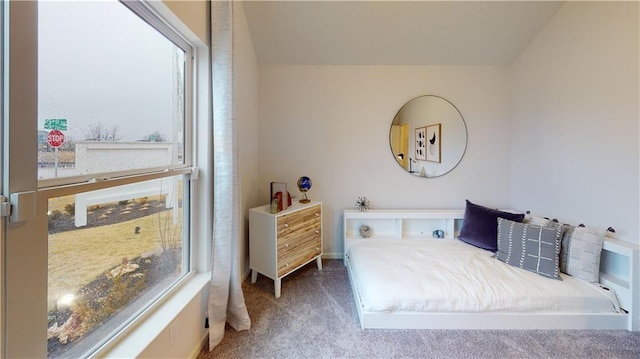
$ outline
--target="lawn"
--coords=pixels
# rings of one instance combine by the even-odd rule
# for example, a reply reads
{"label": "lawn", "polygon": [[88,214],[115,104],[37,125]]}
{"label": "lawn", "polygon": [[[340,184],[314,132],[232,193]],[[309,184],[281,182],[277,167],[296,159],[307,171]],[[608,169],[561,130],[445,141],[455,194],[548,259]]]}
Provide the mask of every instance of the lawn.
{"label": "lawn", "polygon": [[[145,256],[162,251],[160,230],[161,225],[170,224],[173,229],[179,230],[181,223],[181,215],[176,226],[171,225],[172,215],[172,210],[166,210],[156,213],[125,221],[118,221],[119,215],[130,212],[128,205],[121,205],[121,213],[115,212],[109,214],[117,223],[95,227],[78,229],[56,233],[49,235],[48,292],[48,309],[54,309],[58,298],[64,295],[76,293],[78,289],[102,275],[115,266],[122,263],[123,259],[131,260],[136,257]],[[73,203],[73,197],[63,197],[51,201],[49,205],[49,211],[57,210],[64,212],[66,204]]]}

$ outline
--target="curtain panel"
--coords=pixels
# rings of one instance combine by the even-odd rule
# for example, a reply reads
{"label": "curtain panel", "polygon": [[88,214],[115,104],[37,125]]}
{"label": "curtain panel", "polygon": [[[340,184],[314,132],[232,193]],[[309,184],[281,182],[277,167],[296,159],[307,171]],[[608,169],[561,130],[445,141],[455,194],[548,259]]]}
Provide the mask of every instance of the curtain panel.
{"label": "curtain panel", "polygon": [[233,1],[210,1],[212,85],[213,107],[213,145],[214,196],[213,231],[211,280],[208,305],[209,319],[209,348],[212,349],[223,340],[226,322],[236,330],[249,330],[251,323],[244,300],[241,285],[238,245],[241,240],[242,211],[240,204],[240,197],[238,159],[238,139],[234,98],[233,31]]}

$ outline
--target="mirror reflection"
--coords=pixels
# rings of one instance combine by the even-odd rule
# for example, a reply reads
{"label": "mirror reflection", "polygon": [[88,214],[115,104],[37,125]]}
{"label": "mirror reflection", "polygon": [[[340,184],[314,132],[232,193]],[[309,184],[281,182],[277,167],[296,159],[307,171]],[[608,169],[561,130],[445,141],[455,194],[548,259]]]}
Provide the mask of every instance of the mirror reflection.
{"label": "mirror reflection", "polygon": [[401,107],[393,120],[390,131],[389,138],[392,154],[399,165],[412,175],[423,177],[436,177],[444,175],[454,169],[461,160],[465,152],[467,143],[467,129],[463,118],[459,111],[452,103],[441,97],[432,95],[425,95],[414,98]]}

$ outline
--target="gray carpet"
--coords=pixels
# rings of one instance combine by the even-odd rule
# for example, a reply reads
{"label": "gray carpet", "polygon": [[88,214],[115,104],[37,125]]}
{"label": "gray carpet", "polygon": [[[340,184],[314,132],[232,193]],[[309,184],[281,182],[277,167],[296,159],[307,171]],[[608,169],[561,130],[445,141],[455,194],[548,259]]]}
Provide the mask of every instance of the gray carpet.
{"label": "gray carpet", "polygon": [[228,326],[223,341],[210,352],[204,348],[197,359],[214,358],[452,358],[640,358],[640,332],[583,330],[537,330],[515,331],[493,330],[362,330],[359,325],[346,269],[340,260],[325,260],[322,272],[316,269],[314,262],[282,280],[282,296],[277,299],[273,296],[273,281],[260,275],[256,284],[246,281],[243,285],[245,299],[252,322],[250,331],[236,332]]}

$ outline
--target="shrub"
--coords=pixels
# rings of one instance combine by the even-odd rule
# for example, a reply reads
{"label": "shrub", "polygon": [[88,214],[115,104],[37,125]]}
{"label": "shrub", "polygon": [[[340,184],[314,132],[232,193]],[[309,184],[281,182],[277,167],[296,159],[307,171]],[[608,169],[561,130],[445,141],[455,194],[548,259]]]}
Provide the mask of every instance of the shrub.
{"label": "shrub", "polygon": [[158,227],[159,241],[163,252],[171,251],[178,248],[181,248],[182,244],[182,222],[174,222],[172,210],[166,210],[158,214]]}
{"label": "shrub", "polygon": [[48,216],[50,220],[53,219],[53,220],[58,219],[62,216],[62,213],[58,210],[53,210],[48,213]]}
{"label": "shrub", "polygon": [[62,213],[58,210],[55,210],[48,212],[48,229],[53,229],[55,226],[55,221],[61,217],[62,215]]}
{"label": "shrub", "polygon": [[57,338],[58,341],[63,344],[73,341],[83,336],[118,312],[127,304],[138,297],[141,292],[147,287],[142,273],[133,273],[137,267],[131,267],[131,263],[125,258],[121,264],[103,274],[108,280],[100,289],[104,290],[101,296],[97,297],[87,296],[81,296],[79,302],[72,307],[73,312],[66,322],[61,325],[54,323],[48,330],[48,338]]}
{"label": "shrub", "polygon": [[68,203],[70,204],[66,204],[64,208],[65,208],[65,212],[70,216],[74,216],[75,212],[75,203]]}

